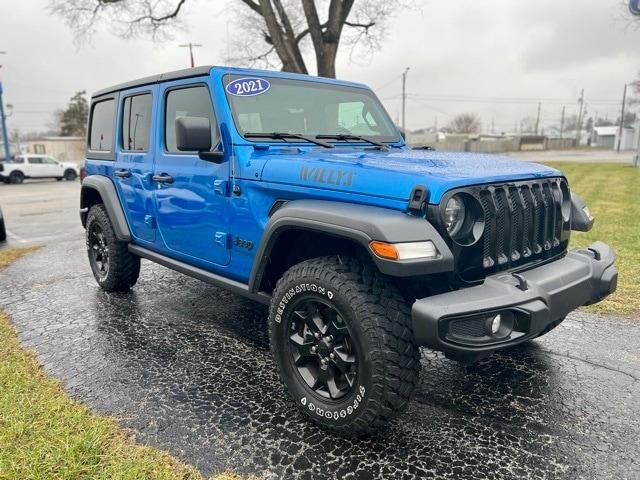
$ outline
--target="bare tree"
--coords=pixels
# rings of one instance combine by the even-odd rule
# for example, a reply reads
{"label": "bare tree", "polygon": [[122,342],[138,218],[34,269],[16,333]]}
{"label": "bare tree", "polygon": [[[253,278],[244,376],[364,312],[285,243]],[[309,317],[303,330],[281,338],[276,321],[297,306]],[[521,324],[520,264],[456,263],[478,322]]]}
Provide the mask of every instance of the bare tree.
{"label": "bare tree", "polygon": [[473,113],[462,113],[455,116],[451,121],[448,126],[451,132],[456,133],[479,133],[481,129],[481,119],[477,114]]}
{"label": "bare tree", "polygon": [[[340,44],[351,46],[353,52],[356,47],[363,47],[365,55],[377,50],[385,34],[386,23],[400,7],[410,4],[411,0],[322,0],[290,0],[235,0],[242,9],[235,17],[242,37],[235,39],[232,60],[239,63],[275,66],[277,58],[283,71],[308,73],[305,57],[306,50],[310,47],[314,50],[318,76],[335,77],[335,63]],[[117,35],[124,37],[143,36],[161,40],[171,36],[171,30],[180,25],[180,16],[188,0],[49,0],[50,10],[63,17],[79,37],[90,35],[103,23],[107,23]]]}

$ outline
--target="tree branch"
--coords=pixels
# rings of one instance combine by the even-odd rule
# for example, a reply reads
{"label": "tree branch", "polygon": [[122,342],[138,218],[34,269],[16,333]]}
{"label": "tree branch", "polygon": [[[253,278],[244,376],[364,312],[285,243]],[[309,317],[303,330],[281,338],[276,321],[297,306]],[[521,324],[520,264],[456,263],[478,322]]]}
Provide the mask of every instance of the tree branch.
{"label": "tree branch", "polygon": [[[146,15],[133,19],[132,19],[130,23],[139,23],[147,20],[154,24],[159,24],[177,17],[180,11],[186,0],[180,0],[176,6],[173,11],[161,16],[154,16],[152,8],[149,4],[149,13]],[[101,0],[108,3],[115,3],[120,0]]]}
{"label": "tree branch", "polygon": [[344,24],[351,27],[358,28],[365,28],[363,29],[368,30],[377,24],[374,20],[368,23],[360,23],[345,21]]}
{"label": "tree branch", "polygon": [[252,0],[240,0],[255,12],[262,16],[262,12],[259,4],[257,4]]}

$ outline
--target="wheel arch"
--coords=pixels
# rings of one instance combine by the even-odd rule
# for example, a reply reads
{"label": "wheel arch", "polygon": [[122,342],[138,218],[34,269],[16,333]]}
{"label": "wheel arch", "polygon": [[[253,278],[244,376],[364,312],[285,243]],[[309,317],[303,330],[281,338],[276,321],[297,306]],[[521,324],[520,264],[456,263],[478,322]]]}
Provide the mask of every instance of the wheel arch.
{"label": "wheel arch", "polygon": [[[382,273],[398,277],[407,277],[453,270],[453,255],[444,241],[431,224],[423,218],[384,208],[320,200],[294,200],[284,204],[272,214],[267,224],[255,258],[248,289],[253,292],[270,292],[278,278],[293,264],[315,257],[336,254],[351,254],[370,258]],[[385,241],[390,243],[432,240],[439,252],[439,258],[428,260],[421,259],[415,260],[393,261],[383,259],[370,252],[369,243],[373,240]]]}
{"label": "wheel arch", "polygon": [[81,189],[80,202],[80,216],[83,227],[86,226],[87,215],[90,208],[94,205],[100,203],[104,205],[115,232],[116,236],[119,241],[131,241],[131,236],[128,224],[117,194],[114,184],[108,177],[100,175],[90,175],[83,180]]}

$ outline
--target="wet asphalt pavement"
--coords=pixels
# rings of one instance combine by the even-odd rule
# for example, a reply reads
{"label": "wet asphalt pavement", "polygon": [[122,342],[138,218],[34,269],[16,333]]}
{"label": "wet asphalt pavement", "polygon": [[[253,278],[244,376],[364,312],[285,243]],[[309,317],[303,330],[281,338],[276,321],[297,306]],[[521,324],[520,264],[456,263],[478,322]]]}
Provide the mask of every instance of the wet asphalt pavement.
{"label": "wet asphalt pavement", "polygon": [[36,351],[48,374],[62,380],[67,391],[100,413],[118,416],[124,426],[134,429],[140,442],[159,447],[198,467],[206,475],[226,469],[265,478],[386,478],[640,478],[640,351],[640,320],[575,313],[551,334],[531,344],[492,357],[468,368],[423,349],[421,382],[411,406],[388,430],[368,440],[346,440],[331,436],[304,420],[287,398],[277,378],[269,351],[264,307],[145,261],[139,282],[131,294],[107,294],[98,289],[90,272],[81,238],[49,246],[0,272],[0,302],[11,316],[24,345]]}

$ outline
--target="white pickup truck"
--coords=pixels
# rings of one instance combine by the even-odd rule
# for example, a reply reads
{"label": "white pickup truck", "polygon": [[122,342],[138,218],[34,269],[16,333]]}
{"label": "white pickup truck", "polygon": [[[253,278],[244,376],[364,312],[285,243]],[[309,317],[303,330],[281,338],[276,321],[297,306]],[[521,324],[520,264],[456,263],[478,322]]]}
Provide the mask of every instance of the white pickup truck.
{"label": "white pickup truck", "polygon": [[61,162],[50,156],[38,154],[26,154],[17,156],[13,161],[3,163],[3,169],[0,169],[0,180],[6,183],[18,184],[29,178],[53,178],[59,180],[65,179],[71,181],[75,180],[79,174],[79,168],[76,164],[68,162]]}

